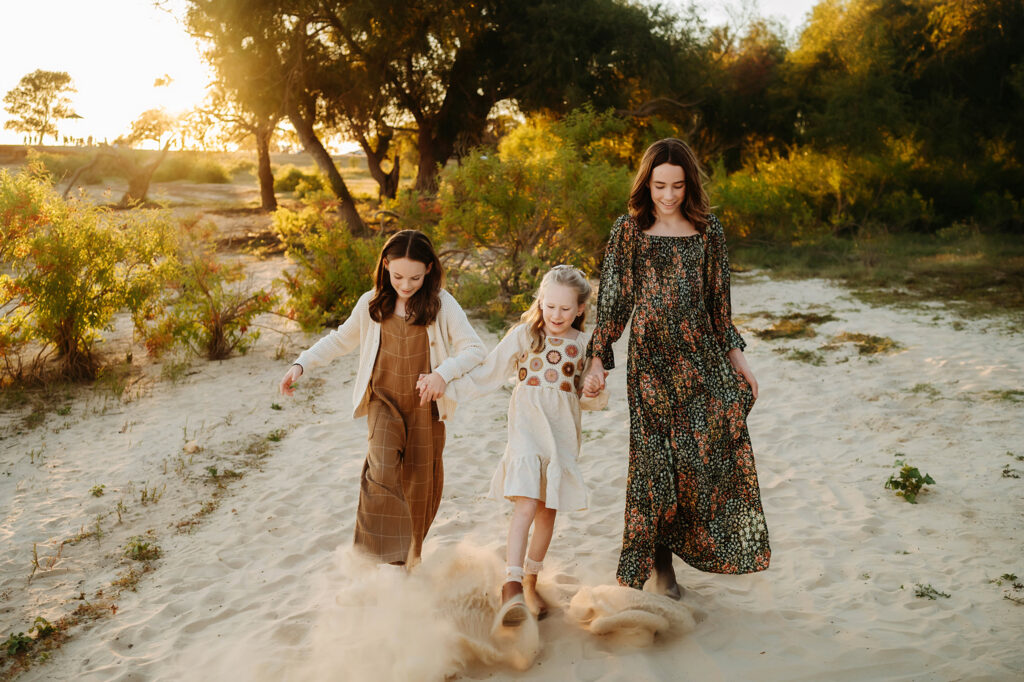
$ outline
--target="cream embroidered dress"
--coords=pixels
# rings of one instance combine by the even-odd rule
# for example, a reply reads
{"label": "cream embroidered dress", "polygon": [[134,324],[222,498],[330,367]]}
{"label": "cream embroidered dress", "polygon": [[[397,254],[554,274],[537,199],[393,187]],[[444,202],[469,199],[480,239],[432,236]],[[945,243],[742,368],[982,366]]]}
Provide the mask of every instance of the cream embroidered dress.
{"label": "cream embroidered dress", "polygon": [[546,337],[542,352],[534,352],[526,325],[518,325],[503,339],[479,366],[448,385],[445,393],[458,402],[490,392],[505,384],[510,376],[516,378],[508,410],[508,445],[491,482],[489,495],[497,499],[521,496],[541,500],[548,508],[566,511],[586,509],[588,496],[577,462],[581,445],[580,394],[585,353],[591,335],[579,332],[576,338]]}

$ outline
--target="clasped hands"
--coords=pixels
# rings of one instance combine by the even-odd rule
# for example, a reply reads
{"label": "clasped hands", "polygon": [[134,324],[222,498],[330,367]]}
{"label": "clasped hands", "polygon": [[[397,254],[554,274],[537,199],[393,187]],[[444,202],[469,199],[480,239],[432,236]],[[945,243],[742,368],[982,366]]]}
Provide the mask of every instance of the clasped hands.
{"label": "clasped hands", "polygon": [[416,388],[420,396],[420,405],[424,405],[433,400],[436,400],[444,394],[448,383],[435,371],[428,374],[420,374],[416,384]]}

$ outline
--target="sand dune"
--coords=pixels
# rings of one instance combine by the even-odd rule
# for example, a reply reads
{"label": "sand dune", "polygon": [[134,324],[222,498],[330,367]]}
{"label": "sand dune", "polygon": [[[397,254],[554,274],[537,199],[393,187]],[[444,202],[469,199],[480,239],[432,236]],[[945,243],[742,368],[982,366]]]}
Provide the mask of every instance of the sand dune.
{"label": "sand dune", "polygon": [[[367,565],[349,553],[366,428],[348,417],[355,357],[339,361],[290,400],[275,394],[288,359],[312,338],[293,337],[281,361],[273,359],[279,340],[268,335],[245,357],[215,364],[197,363],[183,382],[142,385],[130,402],[88,395],[72,399],[67,417],[51,415],[38,429],[15,428],[23,414],[7,414],[0,449],[0,493],[6,508],[0,532],[0,632],[27,630],[36,614],[54,619],[103,588],[133,563],[119,556],[129,536],[147,537],[164,552],[134,590],[119,594],[116,613],[78,628],[65,646],[19,680],[438,680],[449,679],[624,680],[1010,680],[1024,677],[1019,635],[1024,621],[1024,591],[990,582],[1006,573],[1024,576],[1024,409],[1024,342],[1002,317],[956,324],[944,310],[874,308],[823,281],[778,282],[748,274],[737,278],[733,299],[763,393],[749,420],[773,549],[772,569],[754,576],[717,576],[676,565],[685,594],[680,604],[614,587],[628,449],[624,372],[611,373],[609,410],[584,415],[583,475],[591,489],[591,510],[560,516],[540,588],[561,607],[550,618],[508,640],[490,636],[510,506],[483,497],[504,445],[505,392],[461,407],[448,429],[445,497],[416,573],[405,575]],[[817,324],[815,338],[762,341],[749,332],[788,312],[832,312],[836,320]],[[912,506],[882,487],[900,459],[937,480]],[[820,348],[843,331],[888,336],[904,347],[893,354],[861,356],[850,342]],[[104,536],[65,546],[59,560],[28,582],[34,542],[43,555],[98,522]],[[218,505],[180,533],[175,526],[211,499],[216,480],[226,486]],[[141,489],[163,490],[157,503],[141,504]],[[211,478],[207,467],[244,474],[238,479]],[[915,597],[919,584],[950,596]],[[120,525],[111,511],[118,499],[128,508]],[[107,485],[103,498],[88,494],[97,483]]]}

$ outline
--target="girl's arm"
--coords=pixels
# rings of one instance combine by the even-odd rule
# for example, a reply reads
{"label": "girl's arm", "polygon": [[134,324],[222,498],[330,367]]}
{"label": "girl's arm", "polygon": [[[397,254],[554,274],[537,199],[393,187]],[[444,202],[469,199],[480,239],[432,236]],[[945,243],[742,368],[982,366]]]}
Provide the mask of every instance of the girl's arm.
{"label": "girl's arm", "polygon": [[441,302],[441,311],[439,312],[440,332],[447,339],[450,356],[443,361],[429,374],[421,377],[417,382],[421,405],[439,398],[446,393],[448,383],[479,364],[486,355],[486,349],[458,302],[446,291],[442,290],[440,294]]}
{"label": "girl's arm", "polygon": [[461,376],[481,363],[487,354],[486,347],[472,326],[463,310],[454,297],[446,291],[441,291],[441,296],[444,327],[441,331],[448,337],[450,356],[433,370],[447,383]]}
{"label": "girl's arm", "polygon": [[343,324],[323,337],[307,350],[303,351],[294,363],[302,368],[303,374],[314,368],[326,365],[335,359],[356,349],[359,345],[363,329],[369,321],[368,301],[373,292],[367,292],[359,299],[350,315]]}
{"label": "girl's arm", "polygon": [[704,273],[704,297],[706,309],[709,315],[714,334],[724,354],[728,354],[734,348],[742,351],[746,344],[732,323],[731,314],[730,271],[724,231],[716,216],[711,215],[706,230],[706,245]]}
{"label": "girl's arm", "polygon": [[742,352],[746,345],[731,319],[731,305],[730,272],[728,255],[723,227],[716,216],[712,215],[707,226],[704,277],[704,292],[705,306],[709,316],[714,334],[723,352],[735,369],[743,375],[750,385],[755,399],[758,393],[758,385],[751,369]]}
{"label": "girl's arm", "polygon": [[634,308],[633,259],[637,236],[636,228],[630,216],[621,216],[612,228],[601,269],[596,325],[586,353],[591,360],[588,376],[594,376],[604,389],[605,370],[613,369],[615,365],[612,344],[619,339]]}
{"label": "girl's arm", "polygon": [[517,325],[497,345],[478,366],[448,384],[445,394],[457,402],[483,396],[506,384],[509,377],[513,376],[518,360],[529,347],[529,337],[525,325]]}

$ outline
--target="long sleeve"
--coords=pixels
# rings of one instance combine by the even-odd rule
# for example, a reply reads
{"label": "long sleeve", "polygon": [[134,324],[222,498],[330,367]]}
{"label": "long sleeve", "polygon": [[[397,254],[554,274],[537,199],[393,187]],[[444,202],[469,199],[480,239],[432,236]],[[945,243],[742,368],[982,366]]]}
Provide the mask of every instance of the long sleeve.
{"label": "long sleeve", "polygon": [[735,348],[744,349],[746,344],[732,322],[731,313],[730,268],[723,227],[715,215],[711,215],[706,230],[706,248],[704,272],[704,296],[705,304],[715,336],[724,354]]}
{"label": "long sleeve", "polygon": [[519,359],[528,351],[530,344],[529,335],[525,326],[520,324],[513,328],[497,345],[478,366],[448,384],[445,394],[457,402],[462,402],[469,399],[481,397],[505,385],[509,378],[513,376]]}
{"label": "long sleeve", "polygon": [[633,258],[636,246],[637,233],[632,218],[622,215],[613,225],[602,265],[598,299],[597,320],[594,332],[587,350],[587,356],[599,358],[607,370],[615,367],[612,345],[621,336],[632,313],[634,305]]}
{"label": "long sleeve", "polygon": [[454,297],[446,291],[441,291],[441,332],[445,337],[445,342],[448,349],[448,357],[433,369],[448,383],[460,377],[480,363],[486,355],[486,348],[463,310]]}
{"label": "long sleeve", "polygon": [[320,339],[312,346],[301,353],[294,363],[302,366],[304,375],[314,369],[328,364],[335,359],[350,352],[360,345],[362,330],[369,319],[368,303],[372,292],[368,292],[363,294],[357,302],[350,315],[343,324]]}

